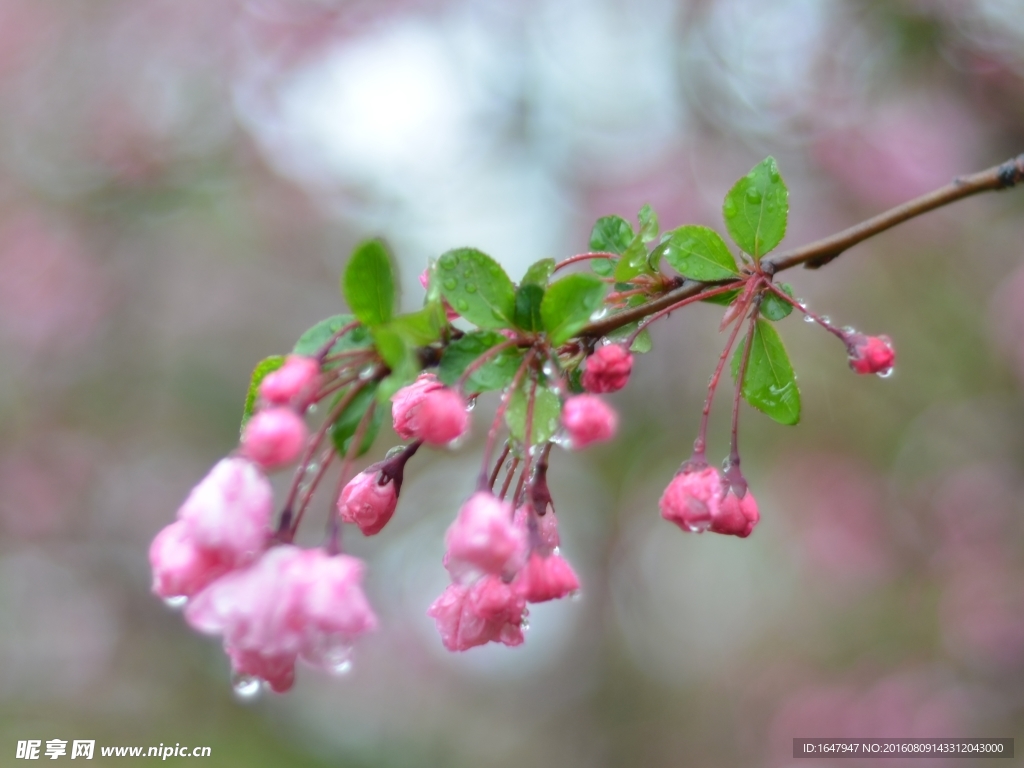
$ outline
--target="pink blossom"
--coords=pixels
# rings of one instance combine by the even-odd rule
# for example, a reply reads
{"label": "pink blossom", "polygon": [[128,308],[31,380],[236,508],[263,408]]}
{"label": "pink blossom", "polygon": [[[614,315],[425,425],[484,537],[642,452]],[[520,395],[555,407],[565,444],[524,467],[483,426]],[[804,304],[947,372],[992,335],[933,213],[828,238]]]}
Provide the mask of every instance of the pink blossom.
{"label": "pink blossom", "polygon": [[[549,510],[545,515],[537,515],[525,505],[516,510],[514,519],[515,525],[524,531],[524,536],[528,537],[530,545],[533,551],[546,555],[551,553],[560,546],[560,537],[557,520],[554,512]],[[531,536],[531,526],[536,534]]]}
{"label": "pink blossom", "polygon": [[887,374],[892,370],[895,359],[895,352],[893,348],[891,339],[887,336],[870,337],[863,334],[854,334],[849,339],[847,344],[850,367],[859,374]]}
{"label": "pink blossom", "polygon": [[381,473],[377,471],[364,471],[351,480],[344,488],[338,500],[338,512],[344,522],[357,524],[364,535],[370,536],[379,533],[392,517],[397,505],[397,490],[394,483],[390,479],[383,483]]}
{"label": "pink blossom", "polygon": [[202,481],[195,486],[177,513],[178,518],[184,523],[186,536],[195,546],[218,553],[221,558],[233,564],[240,564],[251,559],[266,546],[273,507],[273,493],[268,480],[252,462],[242,458],[226,458],[217,463]]}
{"label": "pink blossom", "polygon": [[723,490],[721,474],[717,468],[708,466],[698,470],[687,470],[676,475],[664,491],[659,503],[662,517],[676,524],[685,531],[702,532],[711,528],[713,519],[719,516],[719,506],[723,496]]}
{"label": "pink blossom", "polygon": [[719,504],[717,513],[712,516],[710,531],[717,533],[737,536],[743,538],[750,535],[759,520],[759,511],[753,493],[748,490],[740,500],[731,489]]}
{"label": "pink blossom", "polygon": [[562,598],[579,590],[579,580],[570,564],[558,554],[542,555],[535,551],[530,556],[524,568],[520,570],[514,582],[515,589],[527,602],[536,603]]}
{"label": "pink blossom", "polygon": [[457,583],[450,585],[426,612],[434,619],[444,645],[449,651],[461,651],[490,642],[500,642],[508,646],[519,646],[524,640],[522,626],[525,609],[525,601],[511,585],[504,583],[500,577],[488,574],[469,586]]}
{"label": "pink blossom", "polygon": [[566,400],[562,413],[562,421],[574,448],[580,449],[594,442],[605,441],[613,437],[617,429],[618,417],[614,410],[595,395],[584,394],[571,397]]}
{"label": "pink blossom", "polygon": [[157,595],[164,598],[190,597],[232,568],[232,564],[221,557],[218,552],[197,546],[189,535],[187,525],[184,521],[176,521],[160,531],[151,543],[149,557],[153,573],[152,591]]}
{"label": "pink blossom", "polygon": [[420,439],[427,443],[435,445],[446,445],[465,434],[469,425],[469,415],[464,399],[452,389],[442,388],[428,393],[421,402],[413,417],[413,428]]}
{"label": "pink blossom", "polygon": [[426,395],[431,392],[442,389],[443,385],[433,373],[421,373],[413,383],[401,389],[392,396],[393,425],[396,432],[402,439],[408,440],[417,437],[416,423],[414,417]]}
{"label": "pink blossom", "polygon": [[512,572],[518,568],[523,558],[526,546],[524,530],[514,524],[511,505],[501,501],[489,492],[481,491],[471,496],[462,506],[456,519],[449,528],[446,535],[447,557],[446,566],[453,575],[464,576],[474,571],[493,574]]}
{"label": "pink blossom", "polygon": [[623,345],[615,344],[600,346],[587,360],[585,369],[582,378],[582,385],[588,391],[596,394],[615,392],[625,387],[631,374],[633,360],[631,354]]}
{"label": "pink blossom", "polygon": [[290,354],[281,368],[268,374],[260,383],[259,394],[266,402],[278,405],[293,405],[297,408],[304,409],[315,395],[319,383],[320,365],[314,358]]}
{"label": "pink blossom", "polygon": [[256,462],[265,469],[273,469],[285,466],[296,460],[301,452],[308,437],[308,429],[301,416],[289,407],[274,407],[257,412],[246,424],[241,441],[241,453]]}
{"label": "pink blossom", "polygon": [[[298,657],[321,668],[339,669],[353,641],[362,634],[375,628],[377,621],[361,589],[363,566],[359,560],[343,555],[332,556],[321,550],[303,550],[290,544],[269,549],[257,562],[246,568],[228,573],[197,594],[186,610],[186,619],[193,628],[203,633],[222,635],[236,672],[263,677],[277,690],[286,690],[290,684],[287,669]],[[274,677],[264,676],[260,669]]]}

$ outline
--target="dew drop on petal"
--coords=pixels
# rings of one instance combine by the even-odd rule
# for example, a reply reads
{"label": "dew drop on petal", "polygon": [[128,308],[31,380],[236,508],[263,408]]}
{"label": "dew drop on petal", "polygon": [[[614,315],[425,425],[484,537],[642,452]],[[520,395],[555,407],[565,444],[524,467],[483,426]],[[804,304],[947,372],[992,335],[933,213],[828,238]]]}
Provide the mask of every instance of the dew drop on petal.
{"label": "dew drop on petal", "polygon": [[254,676],[241,674],[234,674],[232,677],[232,688],[235,694],[239,699],[246,700],[252,700],[259,696],[262,688],[262,682],[260,678]]}
{"label": "dew drop on petal", "polygon": [[890,367],[889,369],[882,371],[878,372],[876,375],[880,378],[886,379],[892,376],[894,372],[894,367]]}

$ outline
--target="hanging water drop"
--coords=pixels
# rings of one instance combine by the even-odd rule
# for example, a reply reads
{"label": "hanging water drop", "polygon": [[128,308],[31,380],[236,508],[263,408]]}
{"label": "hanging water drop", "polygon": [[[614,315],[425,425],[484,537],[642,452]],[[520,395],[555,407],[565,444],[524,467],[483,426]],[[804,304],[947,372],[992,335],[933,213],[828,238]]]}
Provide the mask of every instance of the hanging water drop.
{"label": "hanging water drop", "polygon": [[359,378],[364,381],[372,378],[375,374],[376,370],[376,366],[371,364],[367,366],[360,370],[359,374]]}
{"label": "hanging water drop", "polygon": [[259,696],[262,688],[262,682],[260,678],[254,676],[235,673],[232,677],[232,687],[236,697],[242,700],[252,700]]}
{"label": "hanging water drop", "polygon": [[164,598],[164,602],[167,607],[173,610],[180,610],[188,603],[188,597],[183,595],[178,595]]}
{"label": "hanging water drop", "polygon": [[813,323],[814,319],[809,315],[805,315],[803,319],[805,323]]}
{"label": "hanging water drop", "polygon": [[878,372],[876,375],[880,378],[886,379],[892,376],[894,372],[894,367],[890,367],[890,368],[883,371]]}
{"label": "hanging water drop", "polygon": [[608,313],[608,307],[601,307],[593,312],[590,316],[589,320],[592,322],[598,321],[605,317]]}
{"label": "hanging water drop", "polygon": [[467,413],[472,413],[476,406],[477,401],[477,397],[473,397],[467,400],[465,409]]}
{"label": "hanging water drop", "polygon": [[551,378],[555,376],[557,369],[553,363],[550,359],[546,360],[542,366],[542,372],[546,377]]}

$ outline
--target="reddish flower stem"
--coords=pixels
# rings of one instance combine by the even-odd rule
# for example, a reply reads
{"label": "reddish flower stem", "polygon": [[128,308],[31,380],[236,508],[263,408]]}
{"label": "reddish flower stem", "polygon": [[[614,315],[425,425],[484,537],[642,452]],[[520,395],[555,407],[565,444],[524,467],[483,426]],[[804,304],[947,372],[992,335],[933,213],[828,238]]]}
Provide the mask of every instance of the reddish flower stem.
{"label": "reddish flower stem", "polygon": [[516,338],[496,345],[487,350],[473,361],[464,371],[455,384],[455,389],[463,395],[465,384],[471,375],[483,365],[491,359],[510,347],[516,346],[520,343]]}
{"label": "reddish flower stem", "polygon": [[488,486],[492,490],[502,467],[508,456],[511,449],[511,445],[510,441],[506,440],[503,450],[495,464],[492,473],[491,473]]}
{"label": "reddish flower stem", "polygon": [[619,257],[618,254],[607,252],[587,252],[589,253],[578,254],[570,257],[556,264],[553,270],[555,272],[574,263],[587,260],[602,258],[615,259]]}
{"label": "reddish flower stem", "polygon": [[[729,464],[725,476],[730,483],[735,493],[742,498],[746,491],[746,483],[740,470],[740,456],[738,446],[738,427],[740,407],[740,401],[743,385],[747,371],[758,314],[756,310],[758,299],[754,300],[755,311],[751,312],[747,327],[747,334],[744,345],[743,353],[736,380],[733,402]],[[737,328],[743,324],[738,321]]]}
{"label": "reddish flower stem", "polygon": [[802,303],[798,302],[772,283],[765,280],[764,284],[772,293],[785,301],[844,342],[847,343],[847,335],[827,321],[805,307]]}
{"label": "reddish flower stem", "polygon": [[299,502],[298,509],[287,533],[283,540],[288,544],[293,541],[306,510],[319,484],[327,470],[336,453],[332,447],[322,453],[319,467]]}
{"label": "reddish flower stem", "polygon": [[630,349],[638,335],[651,324],[686,305],[734,290],[743,283],[737,282],[711,289],[686,298],[649,316],[638,324],[637,328],[627,339],[624,345],[626,349]]}
{"label": "reddish flower stem", "polygon": [[517,370],[509,387],[503,394],[490,429],[485,447],[481,472],[478,482],[478,490],[486,490],[488,477],[487,470],[489,466],[498,432],[500,428],[512,394],[533,359],[535,352],[535,348],[531,348],[524,358],[523,362]]}
{"label": "reddish flower stem", "polygon": [[320,348],[315,356],[316,359],[323,363],[324,359],[337,341],[349,332],[360,325],[360,321],[354,321],[347,324],[332,334],[328,341]]}
{"label": "reddish flower stem", "polygon": [[[690,461],[695,464],[706,464],[706,452],[707,432],[710,412],[715,392],[727,359],[734,345],[742,324],[738,322],[734,327],[721,354],[713,375],[709,383],[708,392],[704,405],[698,436],[694,444],[693,456]],[[738,300],[744,302],[741,314],[745,313],[753,297],[752,293],[745,297],[741,296]]]}
{"label": "reddish flower stem", "polygon": [[499,497],[503,501],[507,493],[508,489],[521,461],[519,457],[513,457],[512,463],[505,477]]}

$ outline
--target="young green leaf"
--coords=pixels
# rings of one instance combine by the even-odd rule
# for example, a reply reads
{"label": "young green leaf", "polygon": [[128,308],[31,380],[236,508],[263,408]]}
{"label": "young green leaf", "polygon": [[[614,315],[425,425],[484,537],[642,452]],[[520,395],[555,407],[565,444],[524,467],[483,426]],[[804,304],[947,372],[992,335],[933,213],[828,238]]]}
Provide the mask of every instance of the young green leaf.
{"label": "young green leaf", "polygon": [[[799,421],[801,408],[800,395],[795,376],[782,340],[770,322],[758,319],[755,326],[748,364],[742,388],[742,393],[747,402],[779,423],[793,425]],[[734,380],[738,375],[746,339],[737,346],[732,359],[732,373]]]}
{"label": "young green leaf", "polygon": [[589,244],[591,250],[597,252],[606,252],[622,254],[634,239],[634,234],[631,224],[621,217],[613,215],[599,218],[592,229]]}
{"label": "young green leaf", "polygon": [[285,361],[285,356],[270,356],[260,361],[253,370],[244,405],[241,427],[243,429],[255,410],[259,387],[263,379],[270,373],[282,367]]}
{"label": "young green leaf", "polygon": [[[652,348],[652,340],[649,332],[646,328],[637,335],[632,344],[629,351],[634,353],[641,354],[649,352]],[[607,338],[614,342],[624,342],[637,330],[639,323],[635,322],[621,327],[609,333]]]}
{"label": "young green leaf", "polygon": [[758,259],[774,249],[784,237],[787,225],[788,207],[788,190],[779,172],[775,159],[768,157],[737,182],[725,197],[723,211],[726,227],[734,241],[747,253]]}
{"label": "young green leaf", "polygon": [[615,267],[614,278],[620,282],[627,283],[638,275],[651,272],[647,248],[639,233],[622,254]]}
{"label": "young green leaf", "polygon": [[440,339],[441,330],[445,317],[443,307],[439,301],[428,305],[416,312],[397,316],[387,326],[400,335],[410,346],[422,346],[430,344]]}
{"label": "young green leaf", "polygon": [[545,291],[541,286],[532,284],[525,284],[516,290],[515,301],[515,323],[517,328],[526,331],[538,331],[544,328],[540,313],[540,309]]}
{"label": "young green leaf", "polygon": [[[538,384],[534,399],[532,426],[530,432],[530,445],[541,444],[549,440],[559,428],[561,409],[560,397],[553,391]],[[528,395],[533,389],[533,383],[525,380],[516,389],[511,396],[505,415],[506,423],[512,436],[521,442],[525,441],[525,429],[528,407]]]}
{"label": "young green leaf", "polygon": [[724,241],[713,229],[696,225],[686,225],[673,230],[666,241],[662,244],[665,259],[682,275],[691,279],[705,282],[729,279],[740,275],[734,259]]}
{"label": "young green leaf", "polygon": [[[489,331],[478,331],[466,334],[448,345],[441,360],[437,374],[440,380],[447,386],[453,386],[462,375],[468,366],[493,347],[508,341],[503,335]],[[465,384],[465,393],[470,394],[493,390],[503,389],[512,382],[524,356],[524,351],[514,346],[495,354],[471,373]]]}
{"label": "young green leaf", "polygon": [[[792,305],[771,292],[765,292],[760,311],[762,316],[771,321],[778,321],[788,316],[793,310]],[[791,297],[793,296],[793,291],[791,286],[785,283],[779,283],[778,286],[782,291]]]}
{"label": "young green leaf", "polygon": [[420,371],[420,364],[414,346],[408,342],[402,332],[394,327],[394,323],[373,329],[374,341],[379,354],[391,370],[390,374],[382,381],[378,390],[378,400],[385,401],[399,389],[414,380]]}
{"label": "young green leaf", "polygon": [[[390,413],[390,403],[386,401],[382,402],[375,396],[378,385],[374,382],[370,382],[360,390],[331,426],[329,431],[332,442],[340,456],[346,456],[349,446],[361,420],[370,406],[376,403],[376,407],[365,430],[363,438],[356,455],[361,456],[369,450],[375,440],[385,416]],[[331,407],[338,403],[344,395],[344,391],[335,397]]]}
{"label": "young green leaf", "polygon": [[659,230],[659,224],[657,215],[650,204],[645,204],[639,212],[638,219],[640,226],[640,235],[643,242],[647,243],[657,238]]}
{"label": "young green leaf", "polygon": [[549,336],[552,344],[560,345],[570,338],[588,322],[591,314],[602,305],[607,286],[598,278],[584,274],[573,274],[552,283],[544,295],[541,305],[541,314],[543,325]]}
{"label": "young green leaf", "polygon": [[537,285],[542,287],[546,287],[553,272],[556,265],[555,259],[551,258],[546,258],[538,261],[529,267],[521,281],[521,285]]}
{"label": "young green leaf", "polygon": [[362,243],[356,247],[343,275],[342,282],[342,292],[354,315],[361,321],[371,327],[389,322],[394,314],[395,294],[394,279],[390,260],[383,244],[378,239]]}
{"label": "young green leaf", "polygon": [[469,248],[461,248],[446,252],[438,259],[437,276],[440,280],[442,293],[454,309],[467,320],[484,329],[508,328],[514,326],[515,290],[512,282],[499,264],[481,251]]}
{"label": "young green leaf", "polygon": [[616,268],[617,261],[609,258],[598,258],[590,260],[591,267],[595,274],[602,277],[612,277]]}
{"label": "young green leaf", "polygon": [[[355,316],[343,314],[326,318],[310,328],[301,335],[293,349],[294,354],[306,356],[316,356],[333,335],[355,320]],[[353,349],[368,347],[372,342],[371,335],[365,326],[359,325],[345,334],[332,345],[329,354],[333,354]]]}

